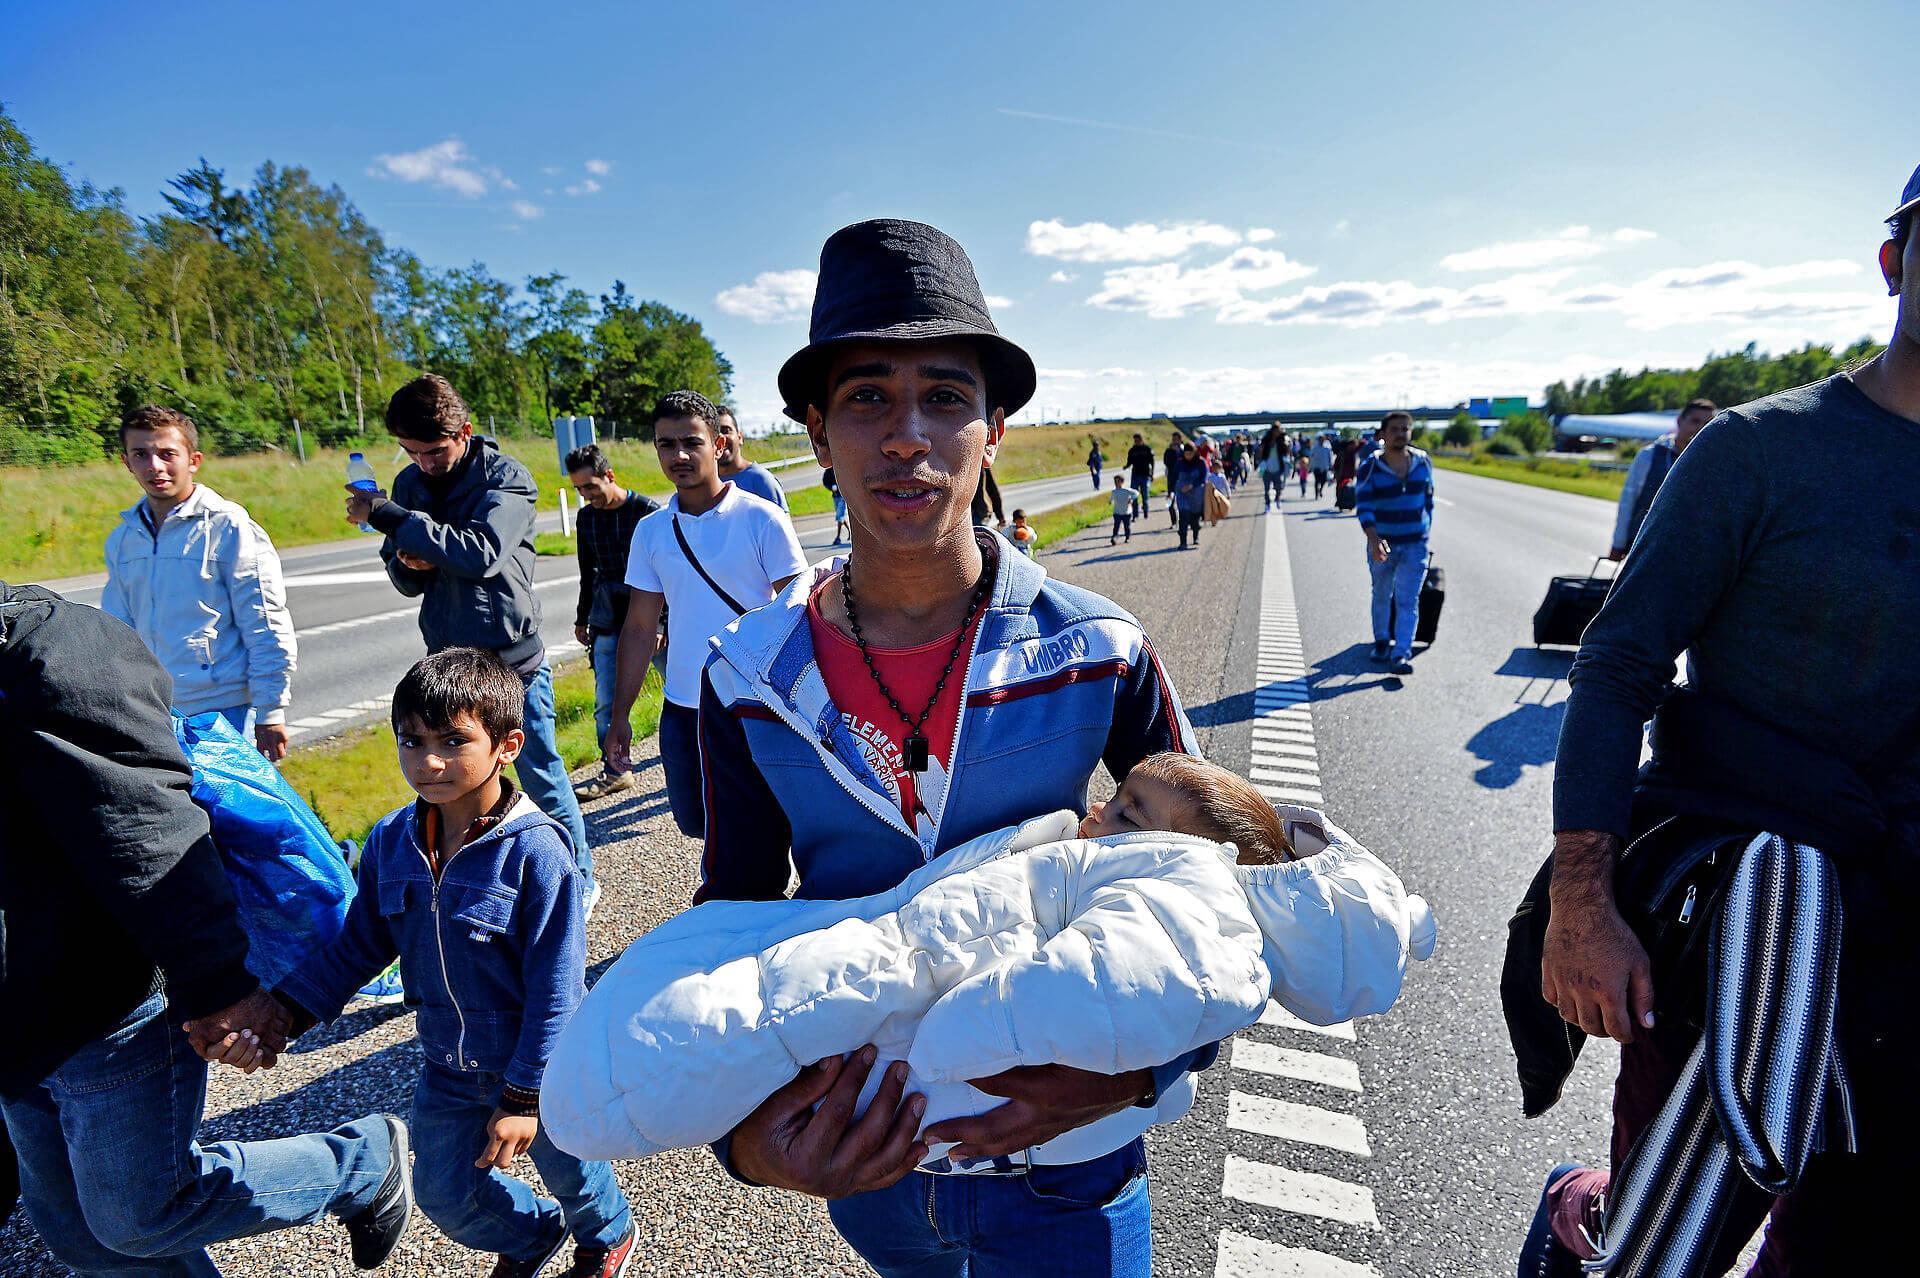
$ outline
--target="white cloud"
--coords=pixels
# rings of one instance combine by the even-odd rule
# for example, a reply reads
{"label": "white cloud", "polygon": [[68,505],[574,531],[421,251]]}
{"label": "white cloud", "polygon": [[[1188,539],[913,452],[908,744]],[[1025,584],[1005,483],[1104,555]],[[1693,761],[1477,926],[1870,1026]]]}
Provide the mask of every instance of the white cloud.
{"label": "white cloud", "polygon": [[561,166],[553,165],[544,165],[541,169],[542,174],[546,176],[553,177],[561,175],[564,171]]}
{"label": "white cloud", "polygon": [[1337,237],[1346,236],[1351,230],[1351,219],[1341,218],[1332,226],[1330,234]]}
{"label": "white cloud", "polygon": [[584,166],[587,172],[596,176],[605,176],[611,173],[612,166],[611,162],[597,158],[587,159]]}
{"label": "white cloud", "polygon": [[1015,306],[1014,300],[1000,295],[986,295],[984,299],[988,307],[993,310],[1004,310]]}
{"label": "white cloud", "polygon": [[1263,227],[1249,228],[1246,234],[1246,241],[1251,244],[1257,244],[1270,241],[1277,237],[1277,231],[1271,228]]}
{"label": "white cloud", "polygon": [[585,178],[579,183],[567,185],[564,189],[566,194],[573,197],[600,192],[602,188],[601,184],[593,178]]}
{"label": "white cloud", "polygon": [[1049,282],[1060,284],[1070,283],[1078,279],[1077,274],[1061,270],[1056,270],[1048,276]]}
{"label": "white cloud", "polygon": [[1596,236],[1590,227],[1576,224],[1554,234],[1530,240],[1502,242],[1471,250],[1450,254],[1441,259],[1440,266],[1450,271],[1461,272],[1491,270],[1530,270],[1557,262],[1584,260],[1607,252],[1610,244],[1630,244],[1657,238],[1655,232],[1634,228],[1621,228],[1604,236]]}
{"label": "white cloud", "polygon": [[532,220],[540,218],[544,213],[543,207],[526,200],[513,200],[509,206],[515,215],[523,220]]}
{"label": "white cloud", "polygon": [[759,273],[751,283],[732,286],[716,295],[715,302],[721,311],[762,325],[806,317],[811,307],[816,279],[814,271],[803,269]]}
{"label": "white cloud", "polygon": [[1573,268],[1524,272],[1464,288],[1420,285],[1409,281],[1344,281],[1267,299],[1238,299],[1219,307],[1215,316],[1222,322],[1367,328],[1398,321],[1420,320],[1435,324],[1480,318],[1556,314],[1616,314],[1632,329],[1655,330],[1687,325],[1732,325],[1728,337],[1739,337],[1744,326],[1767,325],[1769,332],[1784,332],[1796,325],[1801,340],[1845,340],[1886,324],[1884,301],[1868,290],[1799,290],[1780,287],[1859,273],[1852,262],[1821,260],[1767,267],[1736,261],[1662,270],[1632,282],[1566,285]]}
{"label": "white cloud", "polygon": [[1248,293],[1268,291],[1312,274],[1315,269],[1290,260],[1283,251],[1243,246],[1217,262],[1195,268],[1172,263],[1125,267],[1105,272],[1101,289],[1090,298],[1088,303],[1101,309],[1141,312],[1156,318],[1175,318],[1200,308],[1222,309],[1246,302]]}
{"label": "white cloud", "polygon": [[1148,262],[1177,258],[1197,247],[1231,247],[1241,242],[1241,234],[1227,226],[1201,221],[1166,223],[1135,222],[1119,228],[1103,222],[1068,224],[1056,219],[1030,223],[1025,246],[1029,254],[1069,261],[1092,262]]}
{"label": "white cloud", "polygon": [[[487,175],[475,165],[463,142],[455,136],[412,152],[377,155],[367,170],[368,175],[411,183],[427,183],[471,198],[483,195],[488,191]],[[499,170],[488,170],[497,176]]]}

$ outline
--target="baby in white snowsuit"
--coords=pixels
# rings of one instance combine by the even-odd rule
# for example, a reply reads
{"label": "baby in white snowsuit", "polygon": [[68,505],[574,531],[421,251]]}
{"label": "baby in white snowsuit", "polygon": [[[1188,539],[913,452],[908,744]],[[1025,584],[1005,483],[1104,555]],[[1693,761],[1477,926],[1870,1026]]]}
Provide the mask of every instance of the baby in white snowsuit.
{"label": "baby in white snowsuit", "polygon": [[[861,1106],[870,1100],[890,1059],[909,1062],[907,1089],[927,1096],[921,1127],[1004,1103],[966,1084],[1017,1066],[1058,1063],[1111,1075],[1159,1065],[1232,1035],[1258,1019],[1270,999],[1316,1025],[1386,1011],[1397,998],[1408,957],[1428,958],[1435,942],[1432,915],[1388,868],[1313,809],[1274,807],[1244,779],[1190,757],[1166,753],[1137,764],[1114,798],[1078,822],[1062,811],[954,847],[888,892],[848,901],[711,901],[682,913],[636,941],[588,994],[554,1048],[543,1087],[542,1117],[555,1144],[584,1158],[630,1158],[719,1139],[808,1064],[873,1043],[879,1054]],[[1100,1145],[1099,1122],[1057,1138],[1054,1161],[1075,1161],[1075,1142]],[[1161,1102],[1153,1121],[1172,1121],[1191,1103],[1191,1088]]]}

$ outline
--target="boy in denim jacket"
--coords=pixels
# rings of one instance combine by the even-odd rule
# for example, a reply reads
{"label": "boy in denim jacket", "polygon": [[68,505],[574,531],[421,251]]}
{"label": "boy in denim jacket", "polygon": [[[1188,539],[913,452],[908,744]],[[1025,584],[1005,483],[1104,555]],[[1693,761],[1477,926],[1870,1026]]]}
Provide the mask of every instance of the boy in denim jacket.
{"label": "boy in denim jacket", "polygon": [[[523,686],[497,655],[476,648],[452,648],[417,662],[396,688],[392,710],[401,768],[420,800],[385,816],[369,835],[359,873],[359,889],[340,935],[274,991],[293,1017],[295,1034],[338,1015],[348,997],[398,956],[424,1059],[412,1112],[417,1204],[449,1238],[475,1250],[498,1253],[495,1278],[537,1275],[572,1235],[577,1245],[568,1278],[614,1278],[626,1272],[635,1240],[630,1210],[606,1162],[585,1162],[554,1147],[538,1121],[541,1079],[555,1038],[584,995],[586,877],[579,870],[566,832],[514,787],[502,772],[522,748]],[[505,1172],[521,1153],[528,1153],[557,1203]],[[228,1038],[227,1063],[246,1064],[252,1042]]]}

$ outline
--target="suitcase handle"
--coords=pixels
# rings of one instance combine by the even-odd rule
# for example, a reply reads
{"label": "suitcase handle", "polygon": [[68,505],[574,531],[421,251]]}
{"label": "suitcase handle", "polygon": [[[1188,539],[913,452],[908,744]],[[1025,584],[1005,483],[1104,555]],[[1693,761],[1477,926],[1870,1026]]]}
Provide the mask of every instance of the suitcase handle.
{"label": "suitcase handle", "polygon": [[1619,563],[1604,555],[1596,557],[1593,568],[1588,576],[1597,578],[1599,565],[1603,562],[1613,564],[1613,576],[1617,577],[1619,569]]}

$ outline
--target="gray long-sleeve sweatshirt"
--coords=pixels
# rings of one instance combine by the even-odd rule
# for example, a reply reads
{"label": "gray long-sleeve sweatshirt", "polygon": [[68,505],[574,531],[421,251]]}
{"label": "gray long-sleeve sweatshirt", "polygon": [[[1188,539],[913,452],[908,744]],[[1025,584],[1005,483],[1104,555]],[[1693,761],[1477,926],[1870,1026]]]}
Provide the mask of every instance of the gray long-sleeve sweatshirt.
{"label": "gray long-sleeve sweatshirt", "polygon": [[[1906,477],[1920,439],[1920,424],[1881,410],[1844,374],[1722,413],[1692,442],[1662,486],[1610,598],[1586,633],[1570,676],[1572,689],[1560,738],[1554,786],[1554,829],[1627,833],[1642,731],[1681,651],[1689,652],[1693,686],[1844,761],[1862,766],[1880,755],[1920,710],[1920,484]],[[1920,787],[1920,766],[1910,759],[1901,778]]]}

